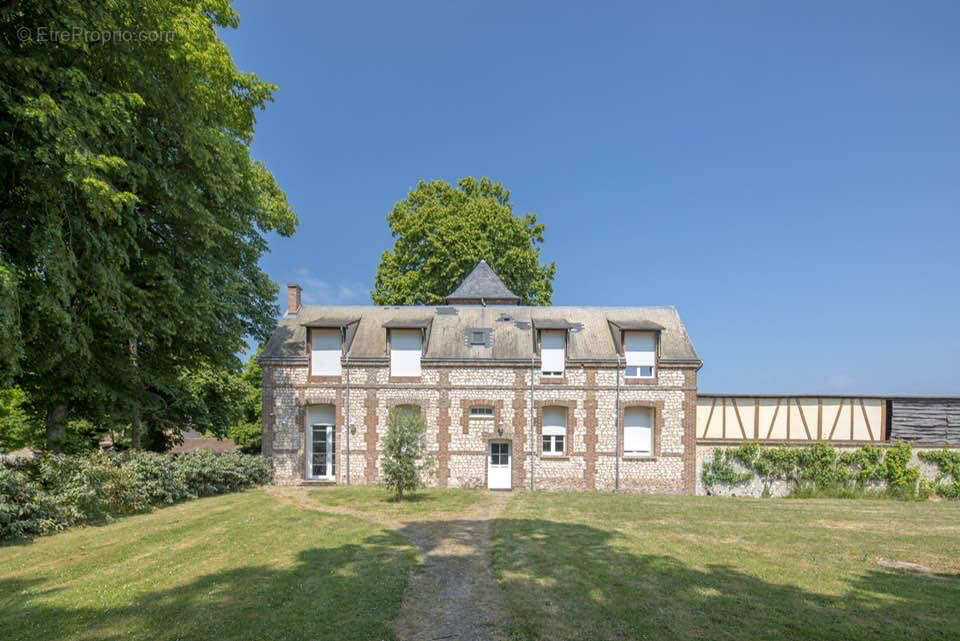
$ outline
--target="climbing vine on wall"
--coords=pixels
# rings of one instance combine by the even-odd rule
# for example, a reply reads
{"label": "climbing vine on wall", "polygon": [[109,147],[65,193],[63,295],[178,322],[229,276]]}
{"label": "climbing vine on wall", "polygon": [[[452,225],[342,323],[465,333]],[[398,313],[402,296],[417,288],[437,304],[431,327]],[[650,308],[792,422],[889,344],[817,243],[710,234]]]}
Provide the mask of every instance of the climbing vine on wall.
{"label": "climbing vine on wall", "polygon": [[960,498],[960,450],[943,449],[939,450],[918,452],[918,457],[925,462],[936,464],[938,470],[938,475],[930,490],[940,496],[951,498]]}
{"label": "climbing vine on wall", "polygon": [[743,485],[758,477],[763,482],[766,495],[773,480],[790,482],[792,496],[862,496],[870,492],[906,498],[936,493],[942,496],[960,497],[960,452],[949,450],[919,453],[922,460],[936,463],[941,471],[936,484],[920,484],[920,469],[910,465],[912,449],[908,442],[885,448],[870,445],[854,450],[842,452],[821,442],[808,447],[764,447],[751,443],[734,448],[716,449],[712,460],[703,464],[702,477],[705,487]]}

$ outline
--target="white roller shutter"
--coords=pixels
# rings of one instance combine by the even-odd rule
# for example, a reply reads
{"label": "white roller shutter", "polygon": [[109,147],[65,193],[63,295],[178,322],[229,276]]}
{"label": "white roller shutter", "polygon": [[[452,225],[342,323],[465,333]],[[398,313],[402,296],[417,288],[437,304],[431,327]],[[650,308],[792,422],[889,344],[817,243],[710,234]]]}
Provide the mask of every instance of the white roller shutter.
{"label": "white roller shutter", "polygon": [[422,334],[420,329],[392,329],[390,335],[391,351],[390,355],[391,367],[391,376],[419,377],[421,373]]}
{"label": "white roller shutter", "polygon": [[656,362],[656,332],[626,331],[624,334],[624,348],[626,360],[627,367],[654,367]]}
{"label": "white roller shutter", "polygon": [[542,372],[550,372],[563,373],[565,362],[565,332],[562,330],[541,330],[541,352]]}
{"label": "white roller shutter", "polygon": [[560,407],[547,407],[543,409],[542,426],[542,436],[566,436],[566,408]]}
{"label": "white roller shutter", "polygon": [[339,328],[323,329],[314,328],[310,330],[311,336],[311,376],[341,375],[341,332]]}
{"label": "white roller shutter", "polygon": [[624,440],[623,449],[625,454],[635,454],[648,455],[652,453],[653,412],[652,408],[626,408],[624,414]]}
{"label": "white roller shutter", "polygon": [[333,405],[318,405],[309,407],[307,411],[308,419],[308,425],[335,425],[335,415]]}

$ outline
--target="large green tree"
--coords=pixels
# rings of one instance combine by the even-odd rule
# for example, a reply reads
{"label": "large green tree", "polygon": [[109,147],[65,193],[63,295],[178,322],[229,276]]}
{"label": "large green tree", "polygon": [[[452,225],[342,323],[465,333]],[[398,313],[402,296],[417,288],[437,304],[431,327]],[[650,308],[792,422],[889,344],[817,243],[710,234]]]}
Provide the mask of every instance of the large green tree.
{"label": "large green tree", "polygon": [[395,239],[394,249],[383,252],[371,298],[375,304],[388,305],[439,304],[481,260],[485,259],[510,289],[527,305],[550,305],[552,296],[552,283],[556,273],[556,263],[540,264],[540,247],[544,239],[544,225],[538,223],[536,214],[514,215],[509,190],[500,183],[484,178],[463,177],[454,186],[443,180],[420,181],[406,199],[396,203],[388,216],[388,223]]}
{"label": "large green tree", "polygon": [[229,0],[22,0],[0,15],[0,320],[0,384],[14,382],[22,386],[46,423],[48,442],[57,444],[69,417],[130,421],[134,447],[139,445],[140,423],[177,406],[176,391],[184,388],[184,373],[208,367],[237,372],[246,335],[262,341],[274,327],[276,287],[257,263],[267,248],[265,233],[293,234],[297,218],[270,172],[249,154],[256,114],[270,99],[274,86],[237,69],[216,29],[239,26]]}

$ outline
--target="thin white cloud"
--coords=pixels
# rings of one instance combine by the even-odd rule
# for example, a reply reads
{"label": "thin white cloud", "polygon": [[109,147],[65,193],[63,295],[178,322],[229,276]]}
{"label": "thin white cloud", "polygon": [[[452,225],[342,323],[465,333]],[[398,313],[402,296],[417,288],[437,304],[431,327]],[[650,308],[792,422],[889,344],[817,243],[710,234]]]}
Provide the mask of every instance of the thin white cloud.
{"label": "thin white cloud", "polygon": [[300,267],[296,272],[297,276],[297,282],[302,286],[302,299],[304,304],[361,304],[368,301],[368,294],[365,288],[359,283],[342,282],[334,284],[312,276],[310,270]]}
{"label": "thin white cloud", "polygon": [[826,382],[831,391],[849,391],[856,383],[856,379],[848,374],[844,373],[835,373],[827,377]]}

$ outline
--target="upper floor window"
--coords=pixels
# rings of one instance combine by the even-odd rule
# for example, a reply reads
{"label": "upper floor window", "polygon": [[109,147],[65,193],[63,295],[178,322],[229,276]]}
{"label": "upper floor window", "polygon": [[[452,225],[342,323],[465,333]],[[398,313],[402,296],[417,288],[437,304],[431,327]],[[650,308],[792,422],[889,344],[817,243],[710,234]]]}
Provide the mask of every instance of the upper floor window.
{"label": "upper floor window", "polygon": [[566,408],[562,407],[545,407],[543,410],[542,421],[542,451],[545,456],[556,456],[563,455],[565,450],[566,424]]}
{"label": "upper floor window", "polygon": [[421,329],[390,329],[390,375],[398,377],[421,377],[422,334]]}
{"label": "upper floor window", "polygon": [[342,335],[340,328],[310,328],[310,376],[341,376]]}
{"label": "upper floor window", "polygon": [[485,345],[485,333],[482,329],[480,330],[470,330],[470,345]]}
{"label": "upper floor window", "polygon": [[494,418],[494,408],[486,406],[472,406],[469,413],[470,418]]}
{"label": "upper floor window", "polygon": [[656,332],[626,331],[624,335],[624,349],[626,360],[626,376],[632,378],[650,378],[654,376],[656,364]]}
{"label": "upper floor window", "polygon": [[542,367],[541,371],[543,376],[561,376],[564,374],[565,360],[565,330],[541,330],[540,334],[541,346],[541,359]]}
{"label": "upper floor window", "polygon": [[654,411],[652,408],[638,407],[626,408],[624,412],[623,449],[624,455],[643,456],[650,456],[652,452],[652,446]]}

